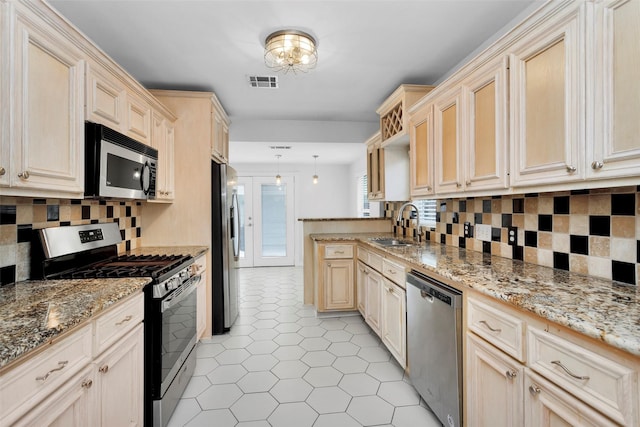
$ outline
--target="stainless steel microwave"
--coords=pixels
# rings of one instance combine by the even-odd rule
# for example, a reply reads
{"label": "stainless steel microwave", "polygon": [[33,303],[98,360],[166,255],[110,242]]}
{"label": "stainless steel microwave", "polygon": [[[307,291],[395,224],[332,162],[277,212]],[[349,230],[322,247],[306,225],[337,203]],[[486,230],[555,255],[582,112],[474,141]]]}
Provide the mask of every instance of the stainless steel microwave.
{"label": "stainless steel microwave", "polygon": [[90,122],[85,122],[85,197],[94,198],[154,199],[156,188],[156,172],[158,156],[157,150],[139,142],[103,125]]}

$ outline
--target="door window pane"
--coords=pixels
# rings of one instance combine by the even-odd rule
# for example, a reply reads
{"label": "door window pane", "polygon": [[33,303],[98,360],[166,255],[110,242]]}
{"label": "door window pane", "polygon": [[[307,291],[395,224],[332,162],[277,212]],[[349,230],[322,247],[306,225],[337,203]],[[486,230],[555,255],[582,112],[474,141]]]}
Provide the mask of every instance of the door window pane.
{"label": "door window pane", "polygon": [[237,188],[237,192],[239,224],[239,228],[238,232],[239,236],[239,258],[245,258],[246,251],[245,246],[245,186],[242,184],[238,184]]}
{"label": "door window pane", "polygon": [[283,257],[287,255],[286,250],[287,235],[286,224],[286,185],[261,184],[262,220],[262,255],[266,257]]}

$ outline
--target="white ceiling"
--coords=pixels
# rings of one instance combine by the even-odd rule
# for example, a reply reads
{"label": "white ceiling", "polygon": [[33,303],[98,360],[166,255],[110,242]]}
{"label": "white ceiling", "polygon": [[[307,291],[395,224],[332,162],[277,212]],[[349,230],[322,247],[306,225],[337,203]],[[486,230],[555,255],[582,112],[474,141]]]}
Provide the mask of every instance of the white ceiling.
{"label": "white ceiling", "polygon": [[[215,91],[231,118],[231,163],[254,161],[256,155],[264,161],[275,161],[274,153],[267,147],[284,141],[294,144],[298,157],[312,159],[310,154],[319,154],[318,162],[328,162],[330,157],[360,156],[364,149],[362,142],[373,133],[377,125],[376,109],[401,83],[433,84],[483,43],[538,0],[298,0],[294,1],[268,0],[156,0],[51,0],[50,3],[147,88]],[[264,38],[272,32],[284,28],[301,29],[313,35],[318,42],[318,66],[308,74],[278,75],[281,88],[274,90],[249,88],[248,75],[275,75],[263,63]],[[345,150],[342,156],[336,156],[336,144],[358,143],[359,149]],[[297,123],[310,130],[292,132],[282,123]],[[274,120],[272,129],[259,125]],[[252,143],[238,149],[244,143]]]}

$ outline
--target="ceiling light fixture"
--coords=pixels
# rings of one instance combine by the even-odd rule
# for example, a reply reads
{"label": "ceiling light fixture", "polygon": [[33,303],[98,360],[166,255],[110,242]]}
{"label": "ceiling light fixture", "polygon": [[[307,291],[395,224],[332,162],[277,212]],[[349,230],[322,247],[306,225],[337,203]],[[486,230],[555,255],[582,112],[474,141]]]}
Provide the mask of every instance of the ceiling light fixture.
{"label": "ceiling light fixture", "polygon": [[277,173],[275,179],[276,186],[277,185],[281,185],[281,176],[279,173],[279,162],[281,155],[276,155],[277,161]]}
{"label": "ceiling light fixture", "polygon": [[304,32],[296,30],[282,30],[273,33],[268,36],[265,41],[265,48],[264,59],[267,66],[277,71],[281,71],[286,74],[290,71],[294,73],[301,72],[306,72],[311,69],[315,68],[317,61],[317,44],[314,38],[310,35]]}
{"label": "ceiling light fixture", "polygon": [[314,171],[313,180],[313,184],[317,184],[318,183],[317,164],[317,158],[320,156],[316,155],[313,155],[314,159]]}

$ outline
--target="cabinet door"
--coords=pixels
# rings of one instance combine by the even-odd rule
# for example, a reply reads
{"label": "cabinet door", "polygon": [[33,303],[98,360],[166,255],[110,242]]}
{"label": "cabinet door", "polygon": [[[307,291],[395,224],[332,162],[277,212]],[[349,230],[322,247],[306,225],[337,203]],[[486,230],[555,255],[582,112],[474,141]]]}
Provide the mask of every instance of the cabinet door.
{"label": "cabinet door", "polygon": [[[90,365],[74,377],[57,389],[44,401],[28,411],[25,416],[12,425],[16,427],[20,426],[57,427],[84,427],[98,424],[93,417],[93,411],[98,403],[96,395],[97,391],[94,366]],[[121,392],[117,389],[116,393]]]}
{"label": "cabinet door", "polygon": [[523,413],[523,399],[524,367],[503,353],[471,333],[467,333],[466,362],[466,392],[467,418],[469,427],[515,427],[522,426],[524,422]]}
{"label": "cabinet door", "polygon": [[465,185],[466,191],[507,188],[507,171],[508,135],[507,131],[508,115],[507,57],[502,57],[477,71],[466,79],[464,83],[466,95],[468,118],[467,124],[468,136],[464,144],[466,153],[463,157],[466,163],[465,168]]}
{"label": "cabinet door", "polygon": [[461,128],[463,110],[461,101],[462,95],[460,86],[443,94],[434,103],[435,157],[435,193],[450,193],[462,190],[461,163],[461,143],[462,139]]}
{"label": "cabinet door", "polygon": [[410,192],[411,196],[421,196],[433,194],[434,189],[433,180],[433,172],[434,165],[433,158],[434,154],[433,139],[433,106],[430,104],[421,108],[410,117],[409,121],[410,143]]}
{"label": "cabinet door", "polygon": [[575,181],[582,179],[584,175],[584,114],[584,17],[581,11],[586,5],[582,3],[573,8],[566,8],[564,16],[557,16],[547,21],[513,46],[510,62],[511,90],[510,94],[512,155],[511,176],[513,187]]}
{"label": "cabinet door", "polygon": [[364,318],[366,315],[366,278],[369,273],[368,269],[362,262],[358,261],[357,265],[356,280],[356,290],[357,308]]}
{"label": "cabinet door", "polygon": [[101,69],[96,65],[87,65],[86,118],[90,121],[103,124],[117,131],[122,131],[124,126],[124,111],[126,99],[126,92],[124,88],[108,71]]}
{"label": "cabinet door", "polygon": [[99,413],[95,415],[95,420],[99,419],[102,426],[142,426],[143,376],[143,325],[139,324],[135,329],[124,338],[116,343],[95,361],[98,391]]}
{"label": "cabinet door", "polygon": [[172,202],[174,197],[174,128],[172,123],[157,114],[153,114],[152,122],[153,120],[151,145],[158,150],[157,186],[155,202]]}
{"label": "cabinet door", "polygon": [[593,147],[588,147],[587,160],[588,178],[638,176],[640,168],[640,121],[637,116],[640,109],[640,81],[638,74],[640,63],[640,2],[633,0],[608,0],[596,3],[597,28],[596,63],[596,95],[595,110],[596,116],[595,143]]}
{"label": "cabinet door", "polygon": [[212,140],[211,144],[212,152],[212,157],[222,163],[227,163],[228,161],[227,155],[228,149],[228,127],[221,115],[214,109],[212,112],[212,119],[211,123],[212,127]]}
{"label": "cabinet door", "polygon": [[197,314],[197,336],[199,339],[203,337],[205,332],[207,320],[207,315],[206,311],[207,305],[206,288],[207,278],[206,271],[201,273],[201,279],[198,285],[197,290],[197,304],[196,308]]}
{"label": "cabinet door", "polygon": [[381,338],[383,342],[403,368],[406,367],[406,291],[385,278],[383,280],[381,326]]}
{"label": "cabinet door", "polygon": [[[12,145],[12,163],[10,173],[10,186],[28,190],[44,190],[71,193],[75,197],[81,197],[84,189],[84,66],[81,53],[73,44],[45,22],[41,21],[19,3],[12,3],[14,24],[13,41],[13,78],[10,89],[13,122],[9,127],[10,135],[7,142]],[[37,194],[26,192],[18,195]]]}
{"label": "cabinet door", "polygon": [[365,277],[366,309],[365,321],[377,335],[381,336],[381,327],[380,320],[381,322],[382,299],[382,276],[378,273],[370,269],[368,274]]}
{"label": "cabinet door", "polygon": [[383,189],[383,172],[382,168],[384,167],[384,150],[380,148],[380,144],[378,143],[367,146],[367,164],[368,186],[368,200],[379,200],[384,198]]}
{"label": "cabinet door", "polygon": [[323,261],[324,287],[324,308],[328,310],[352,310],[356,309],[354,282],[354,263],[352,259],[335,259]]}
{"label": "cabinet door", "polygon": [[559,427],[576,426],[595,427],[618,426],[614,423],[567,392],[527,369],[525,376],[525,427]]}
{"label": "cabinet door", "polygon": [[126,99],[126,134],[130,137],[145,144],[151,144],[151,107],[133,94],[129,93]]}

